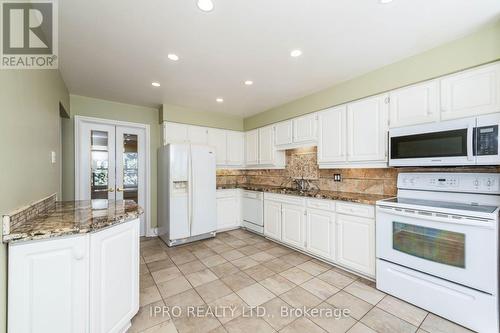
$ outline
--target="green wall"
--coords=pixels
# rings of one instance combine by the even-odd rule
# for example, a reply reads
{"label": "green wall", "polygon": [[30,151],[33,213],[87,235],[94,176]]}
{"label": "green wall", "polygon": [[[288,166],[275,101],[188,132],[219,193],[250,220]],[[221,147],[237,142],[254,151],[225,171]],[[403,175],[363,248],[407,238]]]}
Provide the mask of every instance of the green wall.
{"label": "green wall", "polygon": [[156,228],[157,222],[157,150],[161,145],[160,134],[159,115],[157,109],[103,100],[75,95],[70,95],[71,116],[63,124],[63,168],[62,172],[63,184],[63,200],[74,200],[75,169],[74,142],[74,115],[84,116],[146,124],[150,125],[150,144],[151,186],[150,190],[151,204],[151,225]]}
{"label": "green wall", "polygon": [[164,121],[168,121],[186,124],[196,125],[210,127],[225,129],[243,131],[243,118],[241,117],[220,113],[197,111],[175,105],[163,104],[160,113],[160,122]]}
{"label": "green wall", "polygon": [[500,59],[500,19],[499,21],[463,38],[448,43],[425,52],[381,68],[351,80],[340,83],[320,92],[301,98],[247,118],[244,121],[244,129],[248,130],[316,111],[404,86],[433,78]]}
{"label": "green wall", "polygon": [[[60,191],[61,145],[59,118],[59,102],[69,111],[69,94],[64,82],[61,77],[58,70],[0,70],[0,163],[1,167],[0,178],[0,215],[4,214],[54,193],[61,195]],[[6,332],[6,246],[2,244],[0,248],[0,332]],[[51,163],[51,151],[56,151],[57,157],[56,165]]]}

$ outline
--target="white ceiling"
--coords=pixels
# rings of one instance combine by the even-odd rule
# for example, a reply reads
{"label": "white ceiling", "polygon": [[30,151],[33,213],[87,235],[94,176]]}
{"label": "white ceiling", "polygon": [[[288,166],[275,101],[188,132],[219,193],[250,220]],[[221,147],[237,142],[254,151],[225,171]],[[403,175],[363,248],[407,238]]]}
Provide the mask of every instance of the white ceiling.
{"label": "white ceiling", "polygon": [[[197,8],[195,0],[59,0],[60,20],[60,69],[71,93],[140,105],[155,106],[163,103],[174,104],[199,110],[223,112],[243,116],[248,116],[317,91],[468,34],[500,17],[500,0],[397,0],[387,5],[380,5],[377,0],[214,0],[215,10],[206,14]],[[290,51],[297,48],[304,52],[300,58],[290,58]],[[166,58],[168,53],[179,54],[180,60],[174,63]],[[151,87],[152,80],[161,82],[161,88]],[[249,79],[255,82],[253,86],[245,86],[243,82]],[[226,100],[221,104],[214,101],[219,96]]]}

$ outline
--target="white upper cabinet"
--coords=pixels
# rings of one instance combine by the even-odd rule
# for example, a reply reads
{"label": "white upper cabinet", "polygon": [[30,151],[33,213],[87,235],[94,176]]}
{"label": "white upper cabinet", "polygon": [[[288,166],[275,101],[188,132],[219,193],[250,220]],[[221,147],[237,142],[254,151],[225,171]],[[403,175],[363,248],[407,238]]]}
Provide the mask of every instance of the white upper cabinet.
{"label": "white upper cabinet", "polygon": [[275,124],[275,145],[280,149],[284,149],[295,148],[315,144],[317,140],[317,114],[307,114],[309,115],[302,116]]}
{"label": "white upper cabinet", "polygon": [[245,146],[246,166],[253,168],[285,168],[285,151],[278,151],[274,143],[275,142],[274,131],[274,125],[272,125],[249,131],[245,133]]}
{"label": "white upper cabinet", "polygon": [[426,82],[406,87],[390,92],[389,98],[390,100],[390,128],[417,124],[438,121],[440,117],[439,112],[439,87],[437,79],[432,81]]}
{"label": "white upper cabinet", "polygon": [[252,130],[245,133],[245,157],[246,165],[259,165],[259,131],[257,128],[256,130]]}
{"label": "white upper cabinet", "polygon": [[199,144],[206,145],[208,142],[208,129],[204,127],[194,126],[189,126],[188,129],[188,137],[189,141],[193,144]]}
{"label": "white upper cabinet", "polygon": [[472,69],[444,77],[440,80],[441,94],[441,119],[449,119],[465,117],[496,112],[500,112],[500,62]]}
{"label": "white upper cabinet", "polygon": [[244,145],[245,139],[243,132],[231,131],[226,131],[227,135],[226,139],[227,141],[227,158],[226,165],[231,166],[244,166],[244,153],[245,149]]}
{"label": "white upper cabinet", "polygon": [[345,162],[347,158],[346,145],[346,105],[335,107],[319,112],[318,117],[318,164],[326,163]]}
{"label": "white upper cabinet", "polygon": [[387,161],[388,106],[387,101],[387,94],[377,96],[368,98],[347,104],[347,138],[348,160],[355,162],[380,162]]}
{"label": "white upper cabinet", "polygon": [[317,114],[310,114],[293,119],[293,143],[300,143],[315,142],[317,139]]}
{"label": "white upper cabinet", "polygon": [[278,146],[288,145],[293,143],[293,131],[292,129],[293,123],[290,119],[286,121],[275,124],[275,144]]}
{"label": "white upper cabinet", "polygon": [[217,166],[222,167],[243,167],[245,160],[245,133],[243,132],[197,126],[188,125],[168,122],[164,122],[162,128],[163,132],[164,144],[177,143],[186,143],[210,145],[215,148]]}
{"label": "white upper cabinet", "polygon": [[227,143],[226,145],[227,136],[226,131],[223,130],[210,128],[208,131],[208,145],[209,145],[215,148],[216,157],[216,161],[217,165],[225,165],[227,161]]}
{"label": "white upper cabinet", "polygon": [[188,141],[188,125],[176,123],[168,122],[164,124],[164,132],[165,144],[174,143],[184,143]]}
{"label": "white upper cabinet", "polygon": [[265,165],[269,165],[274,164],[274,153],[275,149],[273,135],[273,126],[266,126],[268,127],[263,127],[259,129],[259,164]]}

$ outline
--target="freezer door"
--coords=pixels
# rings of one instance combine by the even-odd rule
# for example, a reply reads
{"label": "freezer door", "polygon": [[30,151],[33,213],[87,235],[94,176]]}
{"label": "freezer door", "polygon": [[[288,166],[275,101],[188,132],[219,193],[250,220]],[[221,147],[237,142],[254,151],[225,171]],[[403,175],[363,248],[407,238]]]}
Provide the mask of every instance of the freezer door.
{"label": "freezer door", "polygon": [[185,144],[170,144],[169,147],[169,154],[170,178],[171,182],[182,181],[188,181],[189,160],[189,145]]}
{"label": "freezer door", "polygon": [[191,145],[191,184],[190,188],[191,228],[191,236],[195,236],[216,231],[217,225],[216,200],[216,164],[215,151],[211,147],[199,145]]}
{"label": "freezer door", "polygon": [[168,165],[169,169],[168,200],[169,230],[168,235],[169,241],[173,240],[186,238],[190,236],[189,217],[189,157],[190,147],[186,144],[171,144],[169,147],[169,161]]}

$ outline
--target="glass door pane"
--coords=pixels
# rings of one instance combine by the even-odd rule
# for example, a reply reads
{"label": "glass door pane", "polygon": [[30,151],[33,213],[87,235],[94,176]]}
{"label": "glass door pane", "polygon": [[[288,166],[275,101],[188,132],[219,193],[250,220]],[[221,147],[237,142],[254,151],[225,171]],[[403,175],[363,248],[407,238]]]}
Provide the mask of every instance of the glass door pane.
{"label": "glass door pane", "polygon": [[133,200],[138,203],[139,169],[138,146],[138,136],[134,134],[128,134],[124,133],[123,136],[123,199],[128,200]]}
{"label": "glass door pane", "polygon": [[75,196],[76,200],[106,199],[115,200],[115,126],[111,125],[97,123],[90,121],[80,120],[76,122],[78,136],[77,141],[77,156],[75,178]]}
{"label": "glass door pane", "polygon": [[[146,176],[146,149],[145,129],[122,126],[116,126],[116,200],[132,200],[146,210],[145,202]],[[141,235],[145,234],[144,224],[145,214],[140,216],[141,222]]]}
{"label": "glass door pane", "polygon": [[109,181],[109,157],[108,132],[95,130],[91,130],[91,175],[90,188],[91,199],[108,199],[108,189],[110,188]]}
{"label": "glass door pane", "polygon": [[465,268],[465,234],[444,230],[420,226],[397,222],[393,222],[393,249],[421,258],[439,263],[458,267]]}

